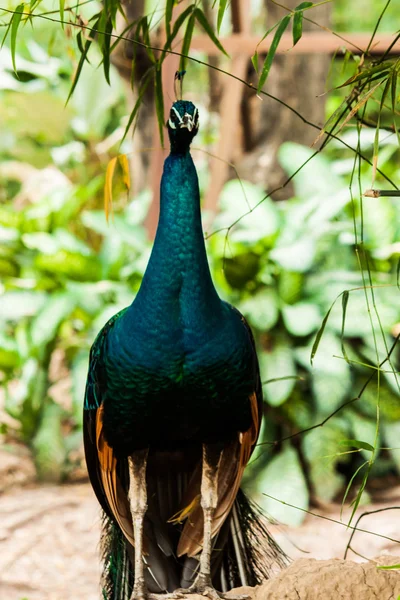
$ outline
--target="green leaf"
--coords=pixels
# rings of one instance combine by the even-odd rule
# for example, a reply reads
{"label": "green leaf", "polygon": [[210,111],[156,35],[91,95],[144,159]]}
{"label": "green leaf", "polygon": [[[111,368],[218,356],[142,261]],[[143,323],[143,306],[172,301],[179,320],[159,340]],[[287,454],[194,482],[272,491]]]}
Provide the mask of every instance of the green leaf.
{"label": "green leaf", "polygon": [[12,17],[11,30],[11,52],[13,68],[16,75],[18,76],[15,59],[16,49],[16,42],[18,29],[21,19],[23,15],[25,4],[21,2],[17,7]]}
{"label": "green leaf", "polygon": [[278,298],[274,289],[264,288],[263,289],[241,303],[239,309],[248,320],[251,325],[261,331],[267,331],[273,328],[277,322],[279,315],[278,302]]}
{"label": "green leaf", "polygon": [[[295,509],[285,505],[284,501],[303,509],[308,509],[309,496],[306,482],[297,452],[291,446],[287,446],[284,450],[270,462],[257,478],[256,500],[266,512],[281,523],[293,526],[297,526],[301,524],[305,517],[304,512]],[[275,498],[280,501],[274,500],[266,496],[265,493]]]}
{"label": "green leaf", "polygon": [[256,50],[251,58],[251,61],[256,72],[258,74],[259,67],[258,62],[259,56],[257,50]]}
{"label": "green leaf", "polygon": [[313,6],[313,2],[303,2],[297,6],[295,10],[293,21],[293,46],[295,46],[302,36],[303,20],[303,9]]}
{"label": "green leaf", "polygon": [[138,114],[140,108],[142,104],[142,99],[151,80],[153,74],[152,70],[148,70],[142,79],[139,90],[137,99],[135,104],[129,117],[128,122],[125,129],[122,141],[124,141],[127,134],[131,126]]}
{"label": "green leaf", "polygon": [[13,290],[0,295],[0,322],[7,321],[17,322],[24,317],[35,315],[42,307],[46,299],[46,295],[44,292],[23,290]]}
{"label": "green leaf", "polygon": [[64,14],[65,0],[59,0],[59,5],[60,17],[62,28],[64,28]]}
{"label": "green leaf", "polygon": [[188,16],[192,14],[194,9],[194,5],[191,5],[181,13],[177,18],[174,24],[172,31],[168,37],[164,46],[163,52],[160,58],[160,62],[162,62],[166,55],[166,51],[170,49],[172,43],[175,38],[180,30],[181,27]]}
{"label": "green leaf", "polygon": [[49,403],[44,408],[40,425],[32,443],[34,454],[34,458],[39,478],[43,481],[58,483],[61,479],[65,455],[65,450],[62,429],[62,410],[57,404]]}
{"label": "green leaf", "polygon": [[326,314],[318,331],[314,342],[312,347],[310,361],[312,366],[314,358],[318,350],[319,345],[323,334],[330,315],[332,309],[332,305],[331,307]]}
{"label": "green leaf", "polygon": [[[391,565],[377,566],[378,569],[385,570],[392,570],[396,569],[396,570],[400,569],[400,564],[394,564],[396,565]],[[400,596],[399,595],[397,600],[399,600],[400,598]]]}
{"label": "green leaf", "polygon": [[400,420],[392,423],[385,423],[383,426],[383,435],[386,445],[391,448],[389,452],[392,458],[397,469],[397,473],[400,473]]}
{"label": "green leaf", "polygon": [[272,63],[278,46],[282,36],[288,25],[290,21],[290,15],[286,15],[279,23],[279,25],[276,31],[263,66],[257,89],[257,94],[259,94],[261,90],[264,85],[269,74]]}
{"label": "green leaf", "polygon": [[344,342],[345,323],[346,317],[346,313],[347,305],[349,297],[349,292],[350,291],[346,290],[343,292],[342,299],[342,317],[341,340],[341,346],[342,354],[345,359],[348,364],[349,360],[345,349]]}
{"label": "green leaf", "polygon": [[367,460],[371,459],[371,447],[373,450],[376,443],[375,458],[379,451],[380,443],[380,434],[376,442],[376,440],[376,419],[368,419],[359,414],[352,411],[348,411],[348,418],[352,427],[352,432],[356,440],[350,440],[355,441],[362,440],[363,446],[360,445],[361,453]]}
{"label": "green leaf", "polygon": [[350,447],[354,448],[368,450],[366,451],[372,452],[374,451],[374,447],[368,443],[358,440],[350,439],[340,440],[340,446]]}
{"label": "green leaf", "polygon": [[229,57],[229,56],[225,50],[217,37],[203,12],[198,8],[194,9],[194,14],[198,22],[204,29],[211,40],[222,53]]}
{"label": "green leaf", "polygon": [[158,122],[161,145],[164,146],[164,103],[162,82],[162,78],[161,63],[158,63],[155,73],[155,97],[156,113]]}
{"label": "green leaf", "polygon": [[[326,417],[338,408],[348,397],[352,383],[350,371],[345,361],[340,361],[336,359],[332,358],[327,366],[326,370],[318,368],[312,371],[312,389],[318,410],[319,416]],[[344,371],[337,370],[334,360],[341,363],[339,367],[345,367]],[[333,370],[328,370],[329,366]]]}
{"label": "green leaf", "polygon": [[217,21],[217,31],[219,35],[220,31],[220,30],[222,22],[227,6],[227,0],[220,0],[219,3]]}
{"label": "green leaf", "polygon": [[291,394],[296,382],[295,377],[297,374],[294,362],[292,350],[287,340],[282,337],[278,337],[273,341],[271,350],[261,352],[259,357],[262,382],[274,379],[277,381],[263,386],[264,395],[268,403],[272,406],[278,406],[284,403]]}
{"label": "green leaf", "polygon": [[[113,25],[111,17],[110,17],[104,21],[104,23],[99,24],[99,31],[104,31],[104,33],[98,33],[98,39],[99,43],[103,56],[103,68],[106,81],[110,86],[110,57],[111,35],[113,29]],[[106,14],[104,10],[102,14]]]}
{"label": "green leaf", "polygon": [[58,329],[63,320],[70,315],[75,305],[75,298],[71,295],[67,293],[60,293],[50,297],[40,312],[35,318],[32,323],[31,330],[31,334],[32,344],[37,348],[41,348],[54,339],[57,334]]}
{"label": "green leaf", "polygon": [[173,7],[175,2],[174,0],[168,0],[166,1],[165,14],[165,25],[167,38],[167,40],[171,33],[171,23],[173,11]]}
{"label": "green leaf", "polygon": [[305,435],[302,441],[302,447],[304,452],[304,456],[308,464],[310,478],[317,497],[326,502],[331,501],[337,494],[343,486],[344,477],[337,472],[337,464],[339,461],[348,462],[348,457],[337,456],[340,452],[339,440],[345,433],[340,422],[335,419],[333,419],[322,427],[314,429]]}
{"label": "green leaf", "polygon": [[182,55],[180,59],[180,70],[184,72],[185,68],[187,59],[186,57],[189,53],[191,41],[193,33],[195,22],[195,15],[193,14],[189,17],[188,21],[183,41],[181,51]]}
{"label": "green leaf", "polygon": [[68,103],[74,91],[79,80],[80,75],[84,64],[87,59],[88,53],[93,40],[92,36],[98,28],[99,23],[101,19],[101,14],[95,23],[93,29],[90,33],[90,37],[86,40],[83,52],[81,55],[75,74],[73,82],[67,98],[66,105]]}
{"label": "green leaf", "polygon": [[317,306],[310,302],[299,302],[293,305],[284,305],[282,308],[282,314],[285,325],[289,333],[295,336],[307,336],[316,330],[320,323],[320,312]]}

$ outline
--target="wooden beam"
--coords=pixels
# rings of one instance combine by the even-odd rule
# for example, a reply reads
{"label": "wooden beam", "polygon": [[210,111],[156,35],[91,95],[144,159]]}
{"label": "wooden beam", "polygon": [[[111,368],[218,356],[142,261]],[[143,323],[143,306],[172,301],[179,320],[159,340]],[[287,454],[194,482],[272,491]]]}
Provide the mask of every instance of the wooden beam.
{"label": "wooden beam", "polygon": [[[299,42],[293,48],[292,33],[285,32],[282,37],[276,53],[284,53],[289,51],[298,54],[312,54],[317,53],[334,54],[337,50],[342,48],[347,49],[356,54],[360,54],[361,50],[365,51],[370,41],[371,35],[367,33],[344,33],[342,37],[346,38],[346,42],[333,34],[328,32],[304,32]],[[227,52],[232,56],[245,55],[252,56],[261,38],[243,33],[237,33],[220,40]],[[191,51],[200,51],[212,56],[213,55],[222,55],[207,35],[199,35],[192,38]],[[377,34],[369,51],[372,54],[382,55],[394,40],[394,35],[388,34]],[[258,49],[258,54],[267,54],[274,35],[269,35],[260,45]],[[398,40],[391,50],[390,54],[400,54],[400,40]]]}

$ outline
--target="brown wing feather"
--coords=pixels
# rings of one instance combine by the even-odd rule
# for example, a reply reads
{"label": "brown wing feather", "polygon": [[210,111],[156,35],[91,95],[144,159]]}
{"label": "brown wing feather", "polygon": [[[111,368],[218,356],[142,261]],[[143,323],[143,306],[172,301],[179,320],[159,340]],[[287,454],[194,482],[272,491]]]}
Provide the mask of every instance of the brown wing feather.
{"label": "brown wing feather", "polygon": [[[238,492],[245,467],[249,460],[258,436],[260,427],[260,418],[257,394],[254,392],[249,399],[251,407],[252,421],[250,428],[246,432],[238,434],[238,438],[223,450],[221,460],[218,477],[218,504],[212,527],[212,538],[216,536],[226,519],[229,515]],[[188,517],[181,534],[176,555],[181,556],[185,554],[193,557],[201,551],[203,540],[203,512],[199,502],[193,502],[199,495],[201,475],[191,487],[193,495],[181,514]],[[192,509],[188,511],[188,507],[192,503]]]}
{"label": "brown wing feather", "polygon": [[128,497],[120,482],[117,472],[117,462],[112,449],[104,438],[102,421],[103,411],[103,405],[101,405],[97,411],[96,416],[96,445],[99,463],[101,481],[106,499],[112,513],[115,519],[118,523],[124,535],[129,542],[134,546],[134,538],[132,520]]}

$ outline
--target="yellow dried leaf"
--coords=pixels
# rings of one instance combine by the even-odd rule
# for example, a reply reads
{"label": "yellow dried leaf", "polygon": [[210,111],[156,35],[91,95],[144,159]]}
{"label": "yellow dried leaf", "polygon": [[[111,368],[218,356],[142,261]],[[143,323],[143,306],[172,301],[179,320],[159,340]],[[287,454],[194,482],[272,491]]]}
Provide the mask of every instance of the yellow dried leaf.
{"label": "yellow dried leaf", "polygon": [[130,177],[129,164],[127,156],[125,154],[121,154],[118,156],[118,160],[122,170],[123,178],[123,182],[129,192],[131,184]]}
{"label": "yellow dried leaf", "polygon": [[107,166],[105,181],[104,192],[104,209],[107,223],[109,219],[109,216],[112,212],[112,186],[114,173],[117,160],[117,157],[113,157],[109,162]]}

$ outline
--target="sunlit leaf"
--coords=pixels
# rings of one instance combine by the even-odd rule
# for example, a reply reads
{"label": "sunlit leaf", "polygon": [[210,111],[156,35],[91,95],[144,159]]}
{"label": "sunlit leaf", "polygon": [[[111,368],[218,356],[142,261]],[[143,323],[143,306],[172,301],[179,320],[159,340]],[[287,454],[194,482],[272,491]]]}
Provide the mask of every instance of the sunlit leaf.
{"label": "sunlit leaf", "polygon": [[59,7],[61,24],[64,29],[64,14],[65,0],[59,0]]}
{"label": "sunlit leaf", "polygon": [[227,0],[220,0],[219,3],[217,21],[217,31],[219,35],[220,31],[220,30],[222,22],[227,6]]}
{"label": "sunlit leaf", "polygon": [[264,63],[261,73],[257,89],[258,95],[266,81],[270,71],[275,54],[282,36],[286,29],[290,21],[290,15],[286,15],[280,22],[275,34]]}

